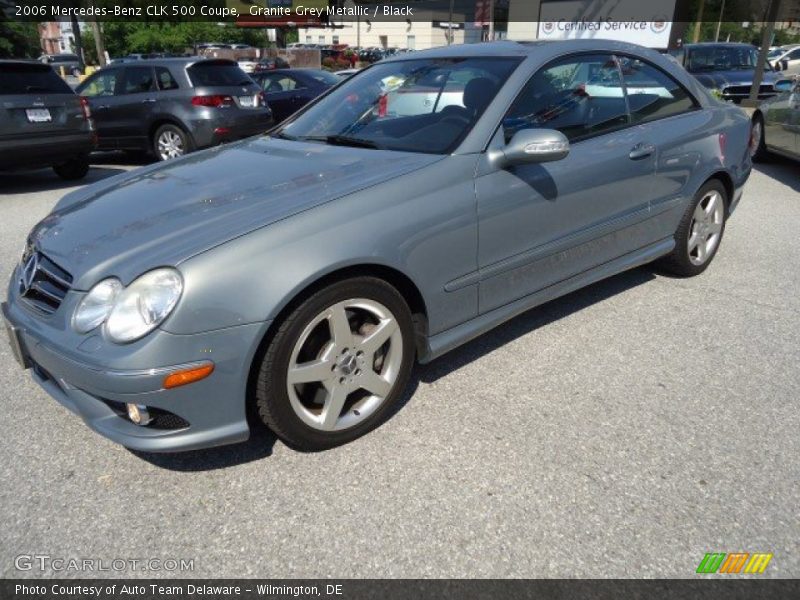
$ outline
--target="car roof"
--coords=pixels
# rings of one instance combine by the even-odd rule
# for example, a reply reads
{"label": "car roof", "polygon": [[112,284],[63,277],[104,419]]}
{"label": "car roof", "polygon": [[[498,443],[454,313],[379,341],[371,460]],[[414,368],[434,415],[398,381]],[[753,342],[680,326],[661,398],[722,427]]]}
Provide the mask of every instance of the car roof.
{"label": "car roof", "polygon": [[187,67],[195,64],[213,62],[228,64],[236,66],[237,62],[230,59],[193,56],[191,57],[173,57],[149,58],[127,62],[131,66],[180,66]]}
{"label": "car roof", "polygon": [[701,42],[697,43],[683,44],[683,48],[710,47],[744,47],[756,49],[754,48],[756,47],[751,44],[740,42]]}
{"label": "car roof", "polygon": [[381,62],[411,61],[429,58],[460,58],[469,57],[473,58],[490,57],[540,57],[548,59],[571,52],[583,52],[592,51],[626,53],[648,57],[661,54],[654,50],[631,43],[605,39],[577,39],[571,40],[546,41],[542,40],[526,42],[508,41],[482,42],[441,47],[393,55]]}
{"label": "car roof", "polygon": [[36,60],[14,59],[0,59],[0,66],[5,65],[16,65],[23,66],[32,67],[37,70],[45,71],[52,70],[52,67],[46,64],[44,64]]}

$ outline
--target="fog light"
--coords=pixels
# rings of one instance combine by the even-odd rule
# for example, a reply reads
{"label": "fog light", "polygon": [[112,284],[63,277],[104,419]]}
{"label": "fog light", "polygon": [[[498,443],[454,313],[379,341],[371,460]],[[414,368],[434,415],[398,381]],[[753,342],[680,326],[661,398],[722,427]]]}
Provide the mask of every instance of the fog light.
{"label": "fog light", "polygon": [[129,403],[126,405],[129,419],[136,425],[144,426],[150,423],[152,419],[149,414],[147,407],[144,405]]}

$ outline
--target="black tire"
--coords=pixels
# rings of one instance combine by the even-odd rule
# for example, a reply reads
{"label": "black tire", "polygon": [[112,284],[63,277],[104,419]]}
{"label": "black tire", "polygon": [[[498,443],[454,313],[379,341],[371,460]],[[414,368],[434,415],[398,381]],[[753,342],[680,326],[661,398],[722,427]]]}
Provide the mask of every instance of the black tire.
{"label": "black tire", "polygon": [[[688,206],[679,224],[674,237],[676,244],[672,252],[658,261],[658,266],[679,277],[689,277],[698,275],[707,269],[717,252],[723,239],[728,212],[729,200],[727,192],[722,182],[717,179],[711,179],[700,188]],[[723,204],[721,228],[719,232],[719,238],[716,244],[706,257],[702,264],[696,264],[690,255],[689,242],[695,211],[699,205],[711,192],[717,192],[721,196]]]}
{"label": "black tire", "polygon": [[79,180],[86,176],[90,167],[88,157],[84,156],[76,157],[58,165],[54,165],[53,168],[54,172],[60,177],[65,180]]}
{"label": "black tire", "polygon": [[752,126],[754,130],[758,127],[758,139],[751,140],[751,145],[755,147],[754,152],[751,148],[751,157],[754,162],[764,162],[768,157],[768,152],[765,145],[764,121],[762,116],[757,112],[753,117],[752,122]]}
{"label": "black tire", "polygon": [[[194,149],[192,140],[188,133],[180,127],[176,125],[167,123],[161,126],[154,133],[151,143],[152,150],[156,158],[161,161],[166,160],[187,154]],[[180,143],[183,149],[181,154],[174,156],[164,156],[163,152],[159,150],[159,140],[165,135],[173,134],[180,139]]]}
{"label": "black tire", "polygon": [[[414,337],[411,313],[403,297],[390,285],[384,281],[373,277],[359,277],[338,282],[324,288],[308,297],[283,320],[269,343],[258,368],[256,387],[256,406],[259,417],[275,434],[290,446],[303,451],[320,451],[350,442],[367,433],[382,423],[391,413],[393,408],[401,398],[410,377],[415,356]],[[395,318],[401,334],[403,351],[399,370],[393,386],[381,404],[370,415],[351,427],[335,431],[324,431],[311,427],[300,418],[292,407],[287,388],[287,375],[293,350],[304,330],[320,313],[340,302],[355,298],[363,298],[377,302],[387,308]]]}

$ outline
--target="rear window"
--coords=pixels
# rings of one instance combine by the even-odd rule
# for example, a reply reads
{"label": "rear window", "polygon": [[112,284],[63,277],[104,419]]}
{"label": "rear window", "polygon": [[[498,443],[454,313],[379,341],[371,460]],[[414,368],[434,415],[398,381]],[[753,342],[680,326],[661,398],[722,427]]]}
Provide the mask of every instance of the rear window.
{"label": "rear window", "polygon": [[334,85],[338,84],[341,80],[341,78],[329,72],[320,70],[309,70],[305,72],[316,80],[324,84],[330,85]]}
{"label": "rear window", "polygon": [[62,55],[51,55],[51,61],[56,63],[61,62],[77,62],[78,60],[77,55],[62,54]]}
{"label": "rear window", "polygon": [[227,86],[247,85],[253,83],[251,79],[235,64],[226,62],[222,63],[214,62],[202,62],[192,66],[187,70],[190,79],[194,87]]}
{"label": "rear window", "polygon": [[43,67],[39,65],[0,64],[0,95],[39,94],[45,93],[70,94],[74,93],[67,83],[63,80],[49,67]]}

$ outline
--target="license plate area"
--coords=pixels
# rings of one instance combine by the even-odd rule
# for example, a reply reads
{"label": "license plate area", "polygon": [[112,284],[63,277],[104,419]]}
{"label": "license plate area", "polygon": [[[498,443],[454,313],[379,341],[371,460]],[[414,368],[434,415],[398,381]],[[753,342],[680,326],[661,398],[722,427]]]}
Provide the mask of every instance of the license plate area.
{"label": "license plate area", "polygon": [[27,369],[32,366],[23,342],[20,330],[11,324],[6,317],[6,305],[2,304],[3,321],[12,354],[23,369]]}
{"label": "license plate area", "polygon": [[26,115],[29,122],[34,123],[43,123],[52,121],[52,117],[49,109],[45,108],[33,108],[29,109],[26,109]]}
{"label": "license plate area", "polygon": [[239,100],[239,105],[244,108],[253,108],[255,105],[255,96],[241,96],[237,99]]}

